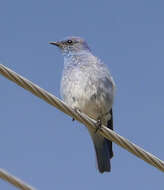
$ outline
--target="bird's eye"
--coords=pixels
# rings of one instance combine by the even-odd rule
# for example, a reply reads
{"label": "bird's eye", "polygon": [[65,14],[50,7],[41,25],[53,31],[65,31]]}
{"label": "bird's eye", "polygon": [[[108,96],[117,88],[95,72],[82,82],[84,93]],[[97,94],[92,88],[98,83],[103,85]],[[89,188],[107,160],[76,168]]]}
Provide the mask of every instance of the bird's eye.
{"label": "bird's eye", "polygon": [[69,44],[72,44],[72,40],[67,40],[68,45]]}

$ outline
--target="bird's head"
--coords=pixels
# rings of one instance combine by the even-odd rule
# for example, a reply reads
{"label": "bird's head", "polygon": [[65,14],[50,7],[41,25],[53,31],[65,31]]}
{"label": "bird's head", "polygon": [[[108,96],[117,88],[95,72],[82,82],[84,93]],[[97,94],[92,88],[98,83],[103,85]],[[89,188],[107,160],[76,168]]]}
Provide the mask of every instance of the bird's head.
{"label": "bird's head", "polygon": [[79,37],[68,37],[64,39],[64,40],[52,42],[49,42],[49,44],[55,45],[61,49],[62,53],[67,54],[72,54],[76,53],[74,54],[79,53],[85,51],[90,51],[90,50],[87,44],[84,39],[83,39]]}

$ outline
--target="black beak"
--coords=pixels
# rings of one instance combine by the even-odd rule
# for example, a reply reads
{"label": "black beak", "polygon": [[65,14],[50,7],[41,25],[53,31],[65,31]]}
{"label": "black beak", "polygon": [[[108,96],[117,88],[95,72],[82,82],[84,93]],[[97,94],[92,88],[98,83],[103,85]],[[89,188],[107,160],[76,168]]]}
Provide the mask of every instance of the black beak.
{"label": "black beak", "polygon": [[60,42],[50,42],[48,43],[59,47],[60,46]]}

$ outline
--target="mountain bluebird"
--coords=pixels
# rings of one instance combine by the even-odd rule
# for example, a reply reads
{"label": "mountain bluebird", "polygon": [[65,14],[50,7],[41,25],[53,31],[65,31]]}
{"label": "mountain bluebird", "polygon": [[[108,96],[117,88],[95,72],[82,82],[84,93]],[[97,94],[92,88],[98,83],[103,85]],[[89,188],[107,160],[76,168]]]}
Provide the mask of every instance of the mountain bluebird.
{"label": "mountain bluebird", "polygon": [[[101,124],[105,125],[113,131],[113,125],[112,106],[114,97],[115,85],[109,71],[103,63],[96,57],[92,53],[86,42],[82,38],[76,37],[68,37],[61,41],[53,42],[49,43],[59,47],[64,57],[64,67],[63,74],[61,82],[61,95],[64,101],[75,110],[79,110],[87,115],[92,118],[96,120]],[[105,172],[109,172],[111,170],[110,159],[113,157],[112,142],[103,137],[95,132],[94,130],[88,129],[93,141],[97,158],[98,169],[101,173]]]}

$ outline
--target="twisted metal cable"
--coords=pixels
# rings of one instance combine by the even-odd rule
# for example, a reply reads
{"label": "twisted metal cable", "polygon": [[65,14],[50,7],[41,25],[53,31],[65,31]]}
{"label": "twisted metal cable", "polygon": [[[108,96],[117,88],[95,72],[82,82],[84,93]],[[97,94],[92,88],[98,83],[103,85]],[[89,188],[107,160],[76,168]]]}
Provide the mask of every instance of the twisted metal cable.
{"label": "twisted metal cable", "polygon": [[28,185],[21,180],[15,177],[2,169],[0,169],[0,178],[1,178],[6,181],[15,186],[16,187],[17,187],[22,190],[35,190],[34,188]]}
{"label": "twisted metal cable", "polygon": [[[48,103],[75,119],[82,123],[86,126],[93,129],[97,129],[95,127],[96,121],[90,118],[86,115],[85,114],[78,111],[76,111],[72,109],[59,99],[53,95],[41,88],[25,78],[19,75],[13,71],[1,64],[0,65],[0,74],[19,85],[20,86],[29,91],[40,98],[44,100]],[[99,131],[98,129],[98,133],[117,144],[148,163],[155,167],[164,172],[164,161],[163,161],[146,151],[115,132],[111,130],[104,126],[103,125]]]}

